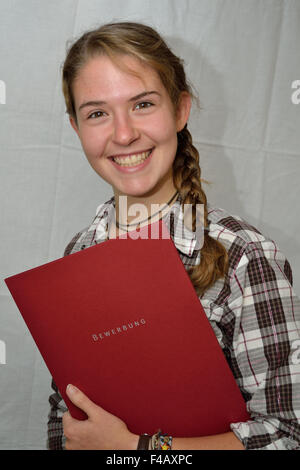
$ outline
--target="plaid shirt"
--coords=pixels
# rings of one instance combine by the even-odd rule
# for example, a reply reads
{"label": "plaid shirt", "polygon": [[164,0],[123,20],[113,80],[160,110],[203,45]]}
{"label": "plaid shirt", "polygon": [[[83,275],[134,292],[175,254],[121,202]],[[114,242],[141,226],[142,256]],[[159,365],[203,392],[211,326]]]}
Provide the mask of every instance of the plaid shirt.
{"label": "plaid shirt", "polygon": [[[239,217],[231,215],[222,209],[208,206],[208,229],[210,237],[219,240],[227,250],[229,257],[229,270],[225,278],[220,279],[204,293],[200,300],[245,400],[251,417],[250,421],[231,424],[231,429],[247,449],[280,450],[300,450],[300,302],[292,287],[292,271],[289,263],[274,241],[264,236],[255,228]],[[194,232],[183,231],[183,214],[179,199],[173,204],[171,214],[163,217],[186,270],[200,261],[200,252]],[[67,246],[64,254],[68,255],[106,240],[109,219],[114,211],[114,197],[98,207],[96,216],[91,226],[78,233]],[[53,380],[52,387],[55,393],[49,397],[50,408],[48,427],[48,449],[64,449],[65,443],[62,424],[62,415],[67,409],[65,404]]]}

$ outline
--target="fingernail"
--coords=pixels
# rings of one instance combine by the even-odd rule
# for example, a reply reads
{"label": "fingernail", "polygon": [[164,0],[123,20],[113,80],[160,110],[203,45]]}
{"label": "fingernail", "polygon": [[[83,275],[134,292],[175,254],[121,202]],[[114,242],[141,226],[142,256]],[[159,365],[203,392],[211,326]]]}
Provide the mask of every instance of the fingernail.
{"label": "fingernail", "polygon": [[77,390],[76,387],[71,384],[68,384],[67,389],[68,393],[72,394],[76,393]]}

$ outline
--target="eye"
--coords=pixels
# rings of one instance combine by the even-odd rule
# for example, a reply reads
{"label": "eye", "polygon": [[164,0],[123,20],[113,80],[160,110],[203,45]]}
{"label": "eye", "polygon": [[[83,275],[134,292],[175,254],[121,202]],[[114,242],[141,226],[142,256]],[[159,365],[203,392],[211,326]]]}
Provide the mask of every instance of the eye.
{"label": "eye", "polygon": [[137,109],[146,109],[151,107],[152,105],[153,107],[153,103],[149,102],[142,102],[138,103],[135,107]]}
{"label": "eye", "polygon": [[103,117],[106,113],[105,113],[101,111],[95,111],[89,115],[88,118],[89,119],[94,119],[99,117]]}

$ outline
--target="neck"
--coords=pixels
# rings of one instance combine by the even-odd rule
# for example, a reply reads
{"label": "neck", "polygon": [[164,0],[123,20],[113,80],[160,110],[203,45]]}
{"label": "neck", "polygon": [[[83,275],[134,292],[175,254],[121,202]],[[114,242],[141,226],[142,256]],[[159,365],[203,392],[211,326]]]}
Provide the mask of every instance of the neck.
{"label": "neck", "polygon": [[169,188],[162,192],[157,192],[150,193],[140,196],[134,196],[122,194],[115,194],[116,216],[117,222],[124,225],[131,225],[129,224],[137,225],[138,223],[151,222],[160,218],[176,200],[177,191],[173,184]]}

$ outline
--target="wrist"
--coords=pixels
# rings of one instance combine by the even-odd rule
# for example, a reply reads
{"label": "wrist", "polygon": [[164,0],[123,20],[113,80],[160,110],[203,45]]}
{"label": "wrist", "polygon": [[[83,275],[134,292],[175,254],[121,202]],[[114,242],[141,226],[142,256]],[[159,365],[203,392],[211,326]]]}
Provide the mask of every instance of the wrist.
{"label": "wrist", "polygon": [[130,432],[129,434],[128,441],[128,446],[125,448],[128,450],[136,450],[138,445],[139,439],[139,435],[135,434]]}

